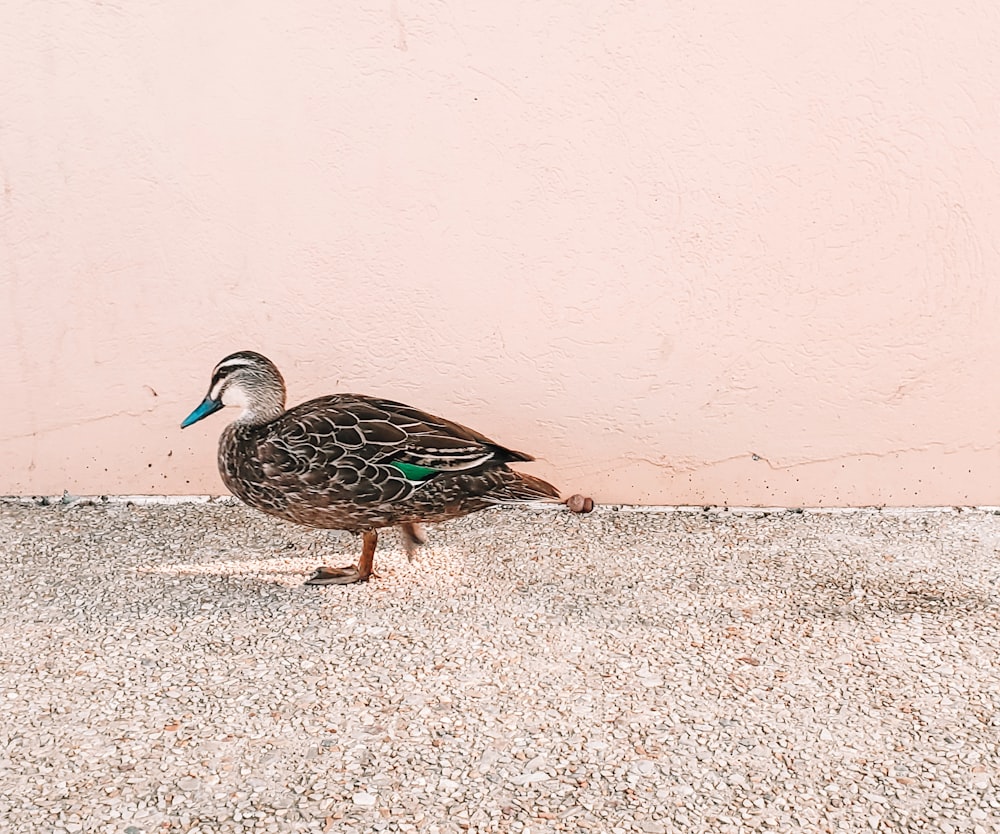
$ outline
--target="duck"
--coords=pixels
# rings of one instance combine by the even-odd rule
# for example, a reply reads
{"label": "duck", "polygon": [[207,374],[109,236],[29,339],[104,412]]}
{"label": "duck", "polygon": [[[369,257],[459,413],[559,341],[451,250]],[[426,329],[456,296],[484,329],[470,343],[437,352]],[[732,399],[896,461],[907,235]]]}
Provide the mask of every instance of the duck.
{"label": "duck", "polygon": [[363,536],[358,564],[344,567],[319,566],[305,582],[310,586],[366,582],[372,577],[379,530],[398,527],[411,562],[416,548],[426,541],[423,525],[452,519],[499,505],[560,500],[557,488],[538,477],[516,471],[507,464],[533,461],[532,456],[501,445],[473,429],[395,401],[357,394],[336,394],[315,398],[287,410],[285,379],[271,360],[256,351],[244,350],[227,355],[213,369],[207,396],[180,424],[183,430],[229,405],[240,410],[221,433],[218,450],[218,468],[226,488],[249,507],[284,520],[314,528],[343,530]]}

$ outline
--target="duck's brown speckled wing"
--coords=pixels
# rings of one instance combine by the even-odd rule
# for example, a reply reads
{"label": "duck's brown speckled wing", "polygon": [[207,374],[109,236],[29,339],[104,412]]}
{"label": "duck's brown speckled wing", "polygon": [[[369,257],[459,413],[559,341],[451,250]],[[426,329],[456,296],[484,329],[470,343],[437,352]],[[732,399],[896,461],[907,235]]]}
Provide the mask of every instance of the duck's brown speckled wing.
{"label": "duck's brown speckled wing", "polygon": [[406,438],[394,446],[395,460],[445,471],[469,470],[483,465],[534,460],[530,455],[503,447],[484,435],[458,423],[434,416],[415,408],[393,401],[358,395],[344,395],[330,399],[343,401],[349,412],[358,416],[363,431],[376,431],[380,421],[384,420],[395,429],[402,431]]}
{"label": "duck's brown speckled wing", "polygon": [[464,514],[498,501],[556,497],[553,489],[540,480],[508,470],[506,462],[531,460],[530,456],[502,447],[483,435],[461,425],[390,400],[347,394],[318,398],[292,409],[270,423],[256,427],[234,427],[228,440],[224,434],[219,456],[224,479],[231,490],[253,506],[297,522],[315,526],[361,529],[422,520],[437,520]]}

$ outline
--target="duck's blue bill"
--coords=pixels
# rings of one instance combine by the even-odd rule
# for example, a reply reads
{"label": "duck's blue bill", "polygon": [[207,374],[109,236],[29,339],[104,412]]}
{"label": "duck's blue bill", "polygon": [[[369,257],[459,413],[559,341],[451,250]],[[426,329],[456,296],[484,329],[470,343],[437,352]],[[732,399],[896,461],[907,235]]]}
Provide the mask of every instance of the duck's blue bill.
{"label": "duck's blue bill", "polygon": [[202,403],[193,411],[184,420],[181,424],[181,428],[187,427],[195,423],[223,407],[223,403],[218,400],[214,400],[206,396]]}

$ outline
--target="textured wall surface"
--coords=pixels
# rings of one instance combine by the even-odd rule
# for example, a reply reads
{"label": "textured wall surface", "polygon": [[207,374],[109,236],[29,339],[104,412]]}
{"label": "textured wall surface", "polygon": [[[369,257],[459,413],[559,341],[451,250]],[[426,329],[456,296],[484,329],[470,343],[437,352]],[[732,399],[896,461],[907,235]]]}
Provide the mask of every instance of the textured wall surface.
{"label": "textured wall surface", "polygon": [[283,368],[293,401],[341,389],[396,397],[469,424],[541,459],[530,470],[601,501],[735,504],[1000,504],[1000,403],[994,371],[1000,340],[1000,74],[996,60],[1000,7],[988,2],[770,2],[717,4],[608,2],[415,3],[245,2],[42,3],[8,0],[0,6],[0,391],[0,493],[218,493],[213,453],[222,415],[181,432],[177,424],[204,394],[212,364],[234,349],[258,348]]}

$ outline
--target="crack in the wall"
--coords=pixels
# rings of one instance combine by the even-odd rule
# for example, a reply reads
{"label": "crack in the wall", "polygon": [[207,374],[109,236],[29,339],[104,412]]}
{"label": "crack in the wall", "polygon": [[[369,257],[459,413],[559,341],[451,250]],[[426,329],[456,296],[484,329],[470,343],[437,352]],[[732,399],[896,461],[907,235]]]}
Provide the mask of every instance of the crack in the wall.
{"label": "crack in the wall", "polygon": [[0,443],[36,438],[48,434],[60,432],[77,427],[101,422],[120,417],[138,418],[153,412],[156,407],[151,407],[140,411],[134,411],[125,409],[108,414],[95,417],[77,419],[70,422],[38,429],[34,431],[21,434],[0,436]]}
{"label": "crack in the wall", "polygon": [[798,468],[814,465],[836,463],[864,458],[884,459],[892,456],[925,452],[936,450],[948,454],[967,452],[985,453],[997,450],[1000,446],[1000,441],[990,444],[967,444],[953,445],[938,441],[930,441],[924,444],[902,448],[897,448],[879,452],[873,451],[853,451],[825,457],[813,458],[785,463],[778,462],[756,452],[748,452],[706,461],[687,459],[656,459],[646,456],[631,454],[625,455],[627,460],[646,463],[658,468],[681,474],[686,474],[707,469],[736,461],[764,462],[771,471],[787,471]]}
{"label": "crack in the wall", "polygon": [[465,65],[467,69],[485,78],[510,94],[518,100],[524,102],[523,96],[513,87],[509,84],[486,72],[469,64]]}

